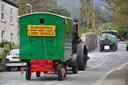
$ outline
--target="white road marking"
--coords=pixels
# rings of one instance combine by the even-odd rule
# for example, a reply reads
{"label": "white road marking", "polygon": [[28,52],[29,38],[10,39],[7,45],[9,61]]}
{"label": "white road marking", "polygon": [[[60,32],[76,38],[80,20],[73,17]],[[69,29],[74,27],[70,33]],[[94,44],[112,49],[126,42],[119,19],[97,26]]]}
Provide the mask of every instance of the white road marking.
{"label": "white road marking", "polygon": [[123,64],[119,67],[114,69],[113,69],[108,72],[98,80],[92,85],[102,85],[102,83],[108,75],[115,71],[120,70],[126,66],[127,64],[128,66],[128,62]]}

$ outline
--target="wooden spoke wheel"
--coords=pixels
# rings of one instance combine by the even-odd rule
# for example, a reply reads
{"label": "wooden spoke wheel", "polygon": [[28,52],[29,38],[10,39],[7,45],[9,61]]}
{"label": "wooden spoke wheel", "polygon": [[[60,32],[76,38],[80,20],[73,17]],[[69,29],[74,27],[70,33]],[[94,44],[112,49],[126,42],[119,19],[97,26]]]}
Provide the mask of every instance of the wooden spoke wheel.
{"label": "wooden spoke wheel", "polygon": [[40,72],[36,72],[36,76],[39,77],[40,77],[41,72],[40,74]]}
{"label": "wooden spoke wheel", "polygon": [[26,80],[30,80],[31,79],[31,75],[30,66],[31,65],[27,64],[26,69]]}
{"label": "wooden spoke wheel", "polygon": [[62,71],[60,70],[58,70],[58,80],[60,80],[60,82],[63,78]]}

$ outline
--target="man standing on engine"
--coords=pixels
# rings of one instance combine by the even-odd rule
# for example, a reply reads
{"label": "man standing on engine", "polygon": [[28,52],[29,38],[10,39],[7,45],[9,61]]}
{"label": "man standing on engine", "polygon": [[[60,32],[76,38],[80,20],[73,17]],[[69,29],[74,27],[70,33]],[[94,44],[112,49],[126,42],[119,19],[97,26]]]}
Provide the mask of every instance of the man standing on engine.
{"label": "man standing on engine", "polygon": [[78,22],[79,24],[78,19],[75,18],[73,21],[72,36],[72,45],[73,53],[76,53],[77,51],[77,45],[80,41],[80,38],[78,32]]}

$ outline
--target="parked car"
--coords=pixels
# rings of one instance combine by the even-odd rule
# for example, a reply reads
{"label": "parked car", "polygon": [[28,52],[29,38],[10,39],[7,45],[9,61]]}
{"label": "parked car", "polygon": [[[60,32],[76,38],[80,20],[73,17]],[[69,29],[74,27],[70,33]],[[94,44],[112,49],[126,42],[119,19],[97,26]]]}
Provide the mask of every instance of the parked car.
{"label": "parked car", "polygon": [[6,59],[6,69],[7,71],[11,71],[12,66],[13,67],[17,67],[17,68],[19,71],[22,66],[26,66],[26,63],[24,63],[20,62],[19,57],[19,49],[14,49],[12,50],[7,54]]}

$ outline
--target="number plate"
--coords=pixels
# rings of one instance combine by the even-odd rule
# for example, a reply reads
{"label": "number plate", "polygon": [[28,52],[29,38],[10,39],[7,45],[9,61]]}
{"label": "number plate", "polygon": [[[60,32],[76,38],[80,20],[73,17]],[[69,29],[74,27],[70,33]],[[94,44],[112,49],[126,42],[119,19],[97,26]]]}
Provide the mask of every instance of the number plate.
{"label": "number plate", "polygon": [[18,59],[18,57],[12,57],[12,59]]}
{"label": "number plate", "polygon": [[104,46],[104,48],[105,50],[109,50],[110,48],[110,46]]}

